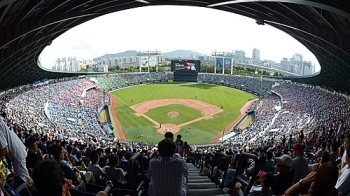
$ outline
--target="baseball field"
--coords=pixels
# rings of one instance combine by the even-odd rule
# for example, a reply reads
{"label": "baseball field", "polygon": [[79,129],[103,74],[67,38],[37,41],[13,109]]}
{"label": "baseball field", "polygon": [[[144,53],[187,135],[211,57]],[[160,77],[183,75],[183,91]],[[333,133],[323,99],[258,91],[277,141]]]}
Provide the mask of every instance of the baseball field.
{"label": "baseball field", "polygon": [[118,122],[113,121],[115,135],[119,138],[120,128],[128,140],[156,143],[165,137],[162,135],[167,131],[173,132],[175,136],[181,133],[183,140],[191,144],[203,144],[208,143],[219,134],[241,115],[240,109],[250,100],[254,99],[255,96],[239,90],[221,86],[198,83],[153,83],[155,84],[138,85],[116,90],[110,93],[115,97],[116,105],[114,111]]}

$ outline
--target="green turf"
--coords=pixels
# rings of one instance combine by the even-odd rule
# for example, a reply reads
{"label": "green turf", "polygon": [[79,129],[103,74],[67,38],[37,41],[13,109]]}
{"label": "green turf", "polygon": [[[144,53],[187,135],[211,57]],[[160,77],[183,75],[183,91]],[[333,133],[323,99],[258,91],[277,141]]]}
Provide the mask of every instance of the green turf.
{"label": "green turf", "polygon": [[247,128],[253,121],[253,116],[252,115],[248,115],[243,121],[240,125],[239,128],[242,129],[242,130]]}
{"label": "green turf", "polygon": [[[145,113],[146,115],[161,124],[169,123],[177,125],[199,118],[203,116],[200,111],[180,104],[171,104],[169,105],[168,105],[152,109]],[[172,117],[167,114],[173,112],[177,112],[180,114],[176,117]]]}
{"label": "green turf", "polygon": [[109,116],[108,110],[107,109],[103,109],[99,116],[99,119],[101,123],[109,122],[110,121]]}
{"label": "green turf", "polygon": [[[149,121],[143,117],[137,117],[129,106],[146,101],[158,99],[173,98],[196,99],[215,105],[219,107],[223,107],[224,111],[216,115],[212,119],[199,121],[182,128],[178,134],[183,134],[183,140],[189,142],[189,144],[202,144],[210,142],[213,138],[240,115],[240,110],[245,103],[250,100],[255,98],[255,96],[245,92],[235,89],[222,86],[198,83],[154,83],[156,84],[139,85],[117,90],[111,93],[117,98],[117,106],[114,110],[120,122],[127,139],[132,140],[150,142],[159,142],[164,136],[155,132],[155,126]],[[144,137],[141,137],[141,133],[143,133]]]}

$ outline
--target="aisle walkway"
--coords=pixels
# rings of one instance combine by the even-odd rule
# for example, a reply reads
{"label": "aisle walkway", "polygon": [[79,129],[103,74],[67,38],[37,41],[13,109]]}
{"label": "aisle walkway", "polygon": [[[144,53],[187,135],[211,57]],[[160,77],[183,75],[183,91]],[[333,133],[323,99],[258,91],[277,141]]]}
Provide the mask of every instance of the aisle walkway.
{"label": "aisle walkway", "polygon": [[199,174],[200,170],[197,168],[191,163],[187,163],[189,172],[188,181],[188,185],[187,183],[188,188],[188,192],[187,196],[229,196],[229,194],[224,194],[221,188],[217,188],[215,184],[207,177],[209,176],[200,176]]}

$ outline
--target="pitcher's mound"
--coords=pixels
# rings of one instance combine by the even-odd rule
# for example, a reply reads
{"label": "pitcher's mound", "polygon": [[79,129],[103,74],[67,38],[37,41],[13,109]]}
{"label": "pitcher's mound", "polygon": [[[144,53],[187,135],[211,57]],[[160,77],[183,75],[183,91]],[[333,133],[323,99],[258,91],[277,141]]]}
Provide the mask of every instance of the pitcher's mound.
{"label": "pitcher's mound", "polygon": [[171,111],[170,113],[169,111],[167,115],[171,117],[176,117],[180,114],[179,113],[175,111]]}

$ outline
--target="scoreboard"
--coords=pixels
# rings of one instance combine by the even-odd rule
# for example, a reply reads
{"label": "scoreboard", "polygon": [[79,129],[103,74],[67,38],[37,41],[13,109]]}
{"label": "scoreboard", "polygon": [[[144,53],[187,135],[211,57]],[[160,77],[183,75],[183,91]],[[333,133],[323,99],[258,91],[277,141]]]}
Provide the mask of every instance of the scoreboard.
{"label": "scoreboard", "polygon": [[200,61],[198,60],[172,60],[171,63],[171,71],[176,72],[200,72]]}

